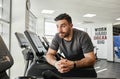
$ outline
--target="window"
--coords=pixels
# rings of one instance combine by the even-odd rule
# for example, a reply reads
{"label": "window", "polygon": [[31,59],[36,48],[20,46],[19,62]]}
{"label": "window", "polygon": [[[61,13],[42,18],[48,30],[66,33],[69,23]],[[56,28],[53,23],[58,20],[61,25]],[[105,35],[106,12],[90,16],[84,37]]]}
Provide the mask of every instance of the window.
{"label": "window", "polygon": [[33,32],[36,32],[36,26],[37,18],[31,11],[27,10],[26,13],[27,11],[26,16],[26,27],[27,31],[28,29]]}
{"label": "window", "polygon": [[9,42],[10,34],[9,36],[10,32],[9,30],[10,28],[10,11],[11,13],[10,9],[11,11],[10,7],[11,9],[10,2],[12,0],[0,0],[0,34],[4,40],[8,48],[9,48]]}
{"label": "window", "polygon": [[57,34],[57,28],[55,23],[49,22],[45,22],[45,35],[50,36],[54,36],[55,34],[56,32]]}

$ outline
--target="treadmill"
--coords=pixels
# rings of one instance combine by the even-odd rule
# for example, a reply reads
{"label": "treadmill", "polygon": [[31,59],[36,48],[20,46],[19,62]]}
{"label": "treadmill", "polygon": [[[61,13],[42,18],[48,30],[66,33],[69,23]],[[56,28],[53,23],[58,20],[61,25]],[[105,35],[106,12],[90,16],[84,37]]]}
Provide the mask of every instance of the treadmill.
{"label": "treadmill", "polygon": [[34,55],[33,57],[33,53],[31,49],[27,40],[24,35],[25,34],[23,34],[19,32],[15,32],[15,35],[18,41],[20,47],[23,49],[22,52],[23,55],[25,60],[26,60],[26,65],[25,63],[26,66],[25,67],[24,76],[26,76],[27,72],[27,70],[33,61]]}
{"label": "treadmill", "polygon": [[41,40],[39,36],[38,38],[38,35],[35,33],[31,31],[28,30],[24,31],[24,33],[27,38],[29,42],[29,44],[33,51],[34,55],[34,60],[32,64],[31,63],[31,68],[30,66],[28,70],[27,73],[28,71],[27,76],[31,76],[42,77],[42,72],[44,72],[46,70],[51,70],[55,72],[58,72],[57,69],[48,63],[47,62],[45,58],[46,57],[44,57],[47,52],[47,51],[44,47],[44,45],[43,45]]}

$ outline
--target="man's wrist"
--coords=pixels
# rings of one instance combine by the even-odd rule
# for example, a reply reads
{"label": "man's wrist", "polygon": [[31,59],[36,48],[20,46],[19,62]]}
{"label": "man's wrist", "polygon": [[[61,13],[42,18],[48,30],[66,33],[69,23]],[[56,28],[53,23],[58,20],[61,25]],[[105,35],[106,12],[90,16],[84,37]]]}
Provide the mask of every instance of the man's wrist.
{"label": "man's wrist", "polygon": [[53,64],[54,68],[56,63],[57,63],[56,59]]}

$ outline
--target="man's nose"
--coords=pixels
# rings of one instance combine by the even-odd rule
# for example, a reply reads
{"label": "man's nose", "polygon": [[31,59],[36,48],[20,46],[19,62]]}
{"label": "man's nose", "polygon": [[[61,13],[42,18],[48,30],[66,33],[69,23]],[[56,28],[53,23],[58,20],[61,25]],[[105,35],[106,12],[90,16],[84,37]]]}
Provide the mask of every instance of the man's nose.
{"label": "man's nose", "polygon": [[62,31],[62,30],[59,26],[58,31],[60,34]]}

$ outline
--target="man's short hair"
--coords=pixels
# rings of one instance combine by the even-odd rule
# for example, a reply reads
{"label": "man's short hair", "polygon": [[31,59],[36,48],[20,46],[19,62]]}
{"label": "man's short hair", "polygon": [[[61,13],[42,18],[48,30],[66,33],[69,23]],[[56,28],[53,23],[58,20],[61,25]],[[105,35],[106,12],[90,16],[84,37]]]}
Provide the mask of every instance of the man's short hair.
{"label": "man's short hair", "polygon": [[68,23],[72,23],[72,19],[71,18],[68,14],[64,13],[59,15],[54,19],[56,21],[65,19],[66,21],[67,19]]}

